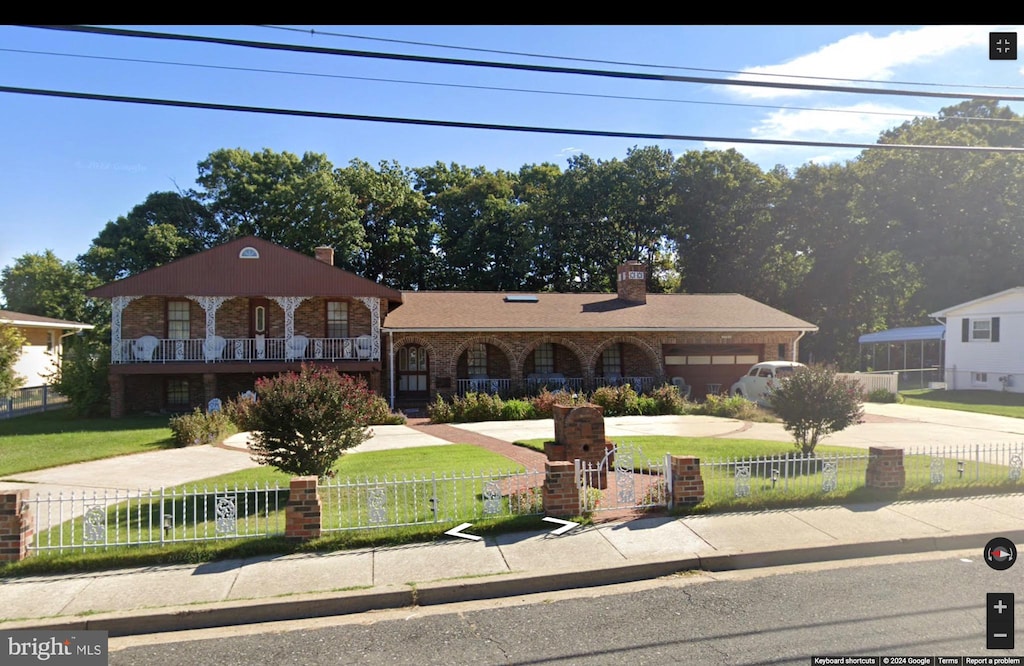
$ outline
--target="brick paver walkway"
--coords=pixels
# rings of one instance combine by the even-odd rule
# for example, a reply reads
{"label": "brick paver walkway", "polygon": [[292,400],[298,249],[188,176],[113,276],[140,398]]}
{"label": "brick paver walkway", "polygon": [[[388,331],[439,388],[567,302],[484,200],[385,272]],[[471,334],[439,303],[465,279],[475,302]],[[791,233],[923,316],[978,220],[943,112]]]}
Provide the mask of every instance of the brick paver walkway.
{"label": "brick paver walkway", "polygon": [[547,458],[543,453],[524,447],[518,446],[506,441],[472,432],[445,424],[431,424],[427,418],[410,418],[407,422],[407,426],[423,433],[454,443],[468,444],[475,445],[506,457],[522,465],[527,469],[533,471],[543,471]]}

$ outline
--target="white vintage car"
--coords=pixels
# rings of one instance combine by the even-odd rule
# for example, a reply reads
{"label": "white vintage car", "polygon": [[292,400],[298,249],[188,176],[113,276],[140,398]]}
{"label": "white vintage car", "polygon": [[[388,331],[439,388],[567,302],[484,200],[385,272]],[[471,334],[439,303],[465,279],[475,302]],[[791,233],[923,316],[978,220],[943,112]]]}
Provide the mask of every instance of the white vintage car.
{"label": "white vintage car", "polygon": [[768,361],[753,365],[747,373],[730,387],[730,395],[742,397],[762,405],[766,404],[766,397],[776,381],[782,380],[792,375],[795,370],[806,366],[798,362],[788,361]]}

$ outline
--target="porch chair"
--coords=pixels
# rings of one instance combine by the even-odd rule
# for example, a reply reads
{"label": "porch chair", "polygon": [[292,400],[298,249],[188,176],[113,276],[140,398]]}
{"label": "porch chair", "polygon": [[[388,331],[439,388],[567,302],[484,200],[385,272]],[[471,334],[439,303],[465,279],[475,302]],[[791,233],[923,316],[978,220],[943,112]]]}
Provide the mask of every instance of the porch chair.
{"label": "porch chair", "polygon": [[151,335],[147,335],[141,337],[136,340],[132,341],[131,346],[132,355],[136,360],[143,361],[152,361],[154,353],[159,345],[159,339]]}
{"label": "porch chair", "polygon": [[675,385],[679,391],[680,395],[686,399],[690,398],[692,387],[686,384],[684,378],[680,377],[673,377],[671,381],[673,385]]}
{"label": "porch chair", "polygon": [[372,337],[369,335],[361,335],[356,339],[357,354],[359,359],[368,359],[371,357],[372,349]]}
{"label": "porch chair", "polygon": [[203,347],[204,357],[207,362],[212,361],[220,360],[224,352],[226,346],[226,342],[225,338],[216,335],[204,341]]}
{"label": "porch chair", "polygon": [[304,358],[309,339],[303,335],[295,335],[286,343],[286,360],[292,360]]}

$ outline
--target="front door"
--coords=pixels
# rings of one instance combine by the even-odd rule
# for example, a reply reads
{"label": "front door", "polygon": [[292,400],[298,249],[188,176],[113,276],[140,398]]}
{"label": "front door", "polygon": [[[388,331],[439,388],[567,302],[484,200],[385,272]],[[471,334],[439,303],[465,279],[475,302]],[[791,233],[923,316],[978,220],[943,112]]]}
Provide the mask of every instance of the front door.
{"label": "front door", "polygon": [[270,301],[266,299],[254,298],[249,300],[250,310],[250,343],[249,358],[262,359],[266,358],[266,339],[269,323]]}
{"label": "front door", "polygon": [[418,345],[407,345],[399,349],[397,355],[397,368],[398,392],[403,399],[427,399],[429,390],[428,357],[426,349]]}

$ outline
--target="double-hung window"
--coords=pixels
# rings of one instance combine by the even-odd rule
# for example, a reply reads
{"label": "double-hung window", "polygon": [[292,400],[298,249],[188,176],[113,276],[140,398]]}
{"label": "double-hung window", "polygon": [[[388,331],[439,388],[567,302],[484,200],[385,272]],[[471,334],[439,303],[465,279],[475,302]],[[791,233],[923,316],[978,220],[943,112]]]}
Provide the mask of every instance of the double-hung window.
{"label": "double-hung window", "polygon": [[343,301],[327,301],[326,321],[327,325],[326,338],[349,338],[348,303]]}
{"label": "double-hung window", "polygon": [[552,343],[542,343],[534,350],[534,369],[536,373],[547,374],[554,373],[554,352]]}
{"label": "double-hung window", "polygon": [[964,318],[962,321],[962,331],[961,342],[999,342],[1000,338],[1000,317],[986,317],[984,318]]}
{"label": "double-hung window", "polygon": [[468,371],[470,377],[478,376],[479,377],[486,377],[488,372],[487,365],[487,351],[486,344],[478,343],[470,346],[467,351]]}
{"label": "double-hung window", "polygon": [[190,338],[190,305],[189,301],[183,300],[170,300],[167,305],[168,338],[176,340],[186,340]]}

